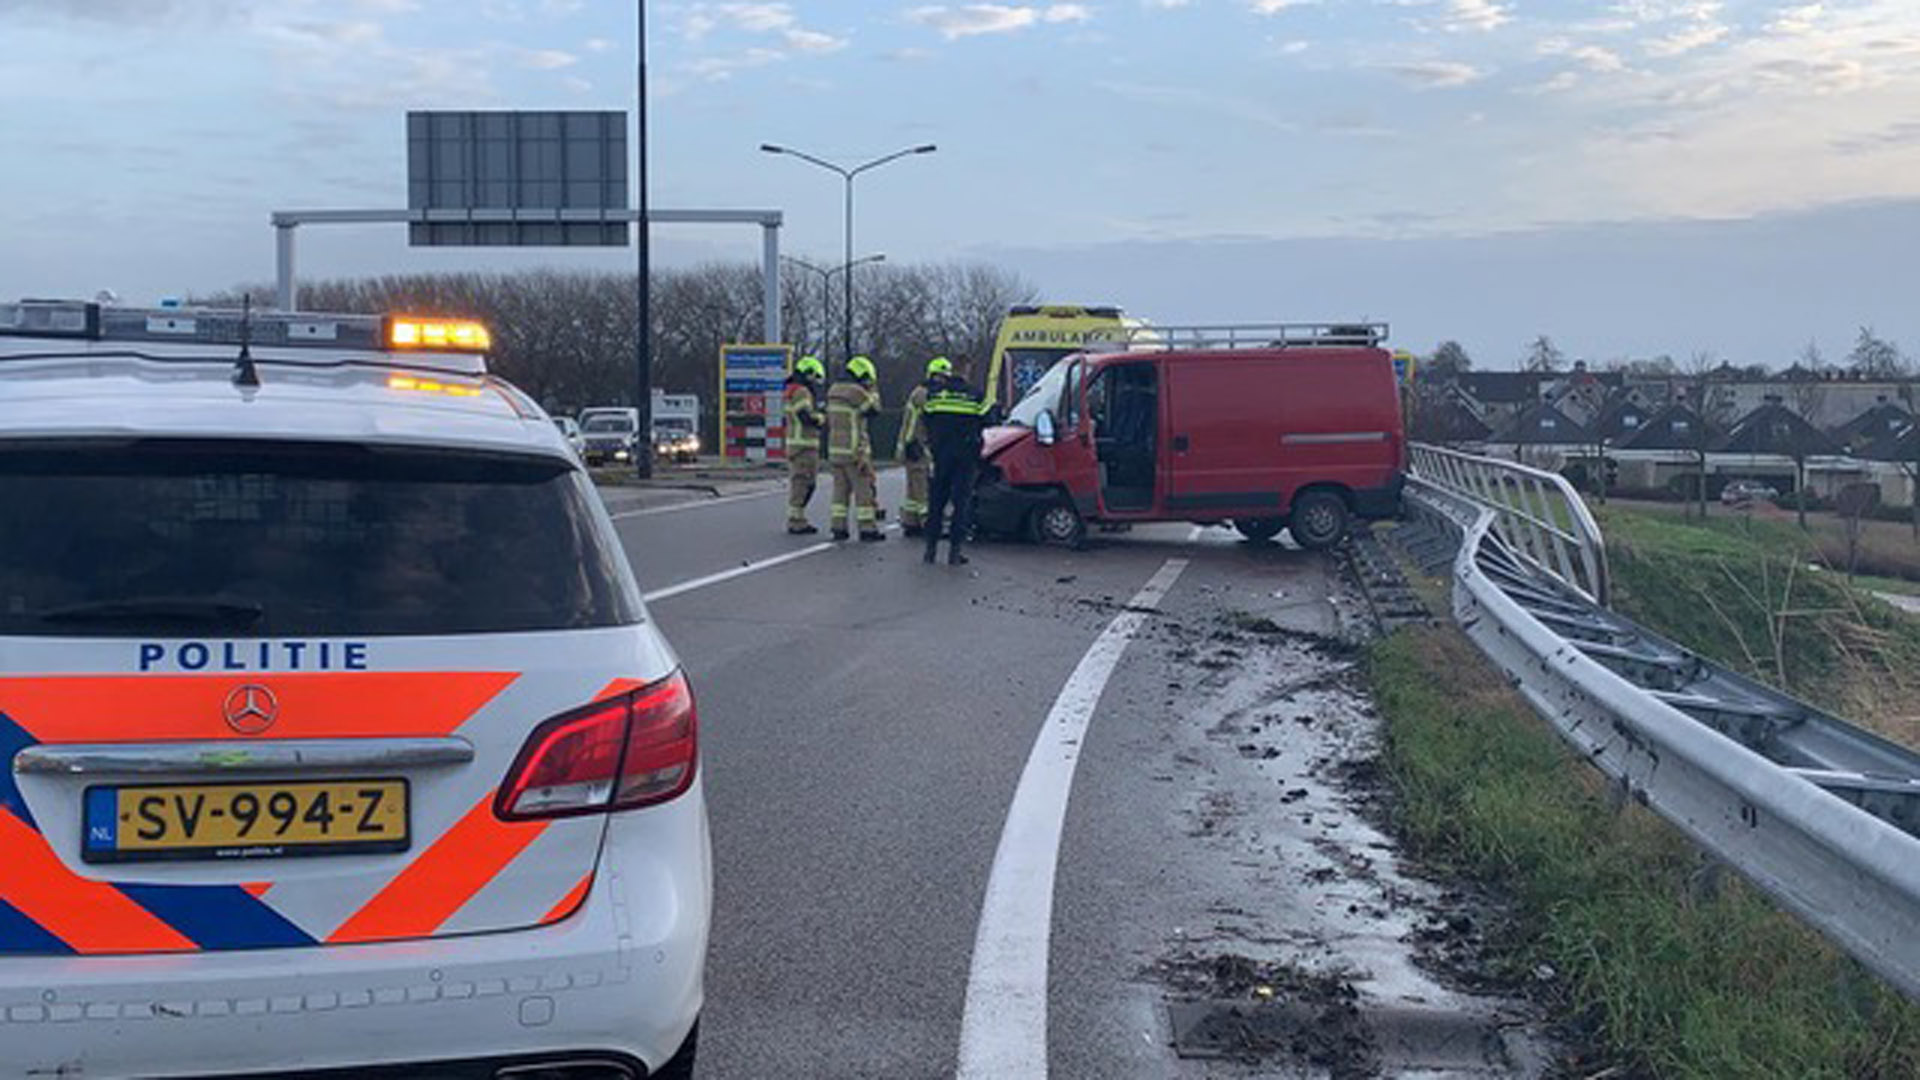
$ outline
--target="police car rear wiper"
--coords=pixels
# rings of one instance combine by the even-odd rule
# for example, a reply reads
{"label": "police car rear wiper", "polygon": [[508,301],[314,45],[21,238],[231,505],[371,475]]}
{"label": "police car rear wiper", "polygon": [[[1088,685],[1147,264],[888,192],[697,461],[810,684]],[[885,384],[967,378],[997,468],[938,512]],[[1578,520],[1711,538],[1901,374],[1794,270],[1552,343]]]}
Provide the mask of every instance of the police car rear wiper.
{"label": "police car rear wiper", "polygon": [[264,607],[254,604],[171,597],[151,597],[77,604],[38,612],[34,617],[41,622],[103,624],[124,622],[144,625],[171,624],[243,628],[256,623],[264,614]]}

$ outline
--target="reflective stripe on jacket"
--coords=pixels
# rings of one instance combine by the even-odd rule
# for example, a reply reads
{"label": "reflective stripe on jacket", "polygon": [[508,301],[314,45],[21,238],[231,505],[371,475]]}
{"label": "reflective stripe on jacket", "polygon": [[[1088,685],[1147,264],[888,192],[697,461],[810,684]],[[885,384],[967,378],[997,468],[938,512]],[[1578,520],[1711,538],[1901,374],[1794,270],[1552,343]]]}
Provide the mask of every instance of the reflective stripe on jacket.
{"label": "reflective stripe on jacket", "polygon": [[784,407],[787,419],[786,444],[789,449],[818,449],[825,421],[818,408],[811,387],[803,380],[788,381],[785,392]]}
{"label": "reflective stripe on jacket", "polygon": [[861,460],[871,460],[872,452],[867,419],[880,411],[881,403],[878,393],[857,382],[841,381],[831,385],[827,396],[829,461]]}
{"label": "reflective stripe on jacket", "polygon": [[917,444],[926,449],[926,435],[922,419],[929,395],[927,385],[915,386],[907,401],[896,449],[896,458],[905,459],[908,445]]}

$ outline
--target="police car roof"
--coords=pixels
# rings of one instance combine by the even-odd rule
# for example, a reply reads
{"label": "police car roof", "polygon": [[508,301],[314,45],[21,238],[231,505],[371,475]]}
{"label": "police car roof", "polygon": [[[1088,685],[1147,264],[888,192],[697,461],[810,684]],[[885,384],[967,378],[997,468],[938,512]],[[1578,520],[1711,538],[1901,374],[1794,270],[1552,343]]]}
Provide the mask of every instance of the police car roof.
{"label": "police car roof", "polygon": [[382,351],[251,348],[260,385],[246,388],[235,383],[237,348],[224,345],[48,339],[0,335],[0,439],[85,437],[236,438],[365,442],[540,454],[572,460],[567,442],[536,403],[508,384],[485,376],[428,369],[413,356]]}

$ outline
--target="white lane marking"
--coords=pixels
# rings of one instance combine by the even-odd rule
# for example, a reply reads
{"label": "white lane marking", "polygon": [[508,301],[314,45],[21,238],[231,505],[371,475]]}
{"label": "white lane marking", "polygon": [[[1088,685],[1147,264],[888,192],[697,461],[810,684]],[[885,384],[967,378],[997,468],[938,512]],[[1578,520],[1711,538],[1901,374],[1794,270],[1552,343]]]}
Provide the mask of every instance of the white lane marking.
{"label": "white lane marking", "polygon": [[762,570],[792,562],[839,546],[837,542],[827,541],[772,557],[752,562],[727,570],[682,582],[646,593],[642,597],[646,602],[651,603],[750,574]]}
{"label": "white lane marking", "polygon": [[610,514],[611,518],[616,521],[701,508],[713,507],[747,500],[763,498],[784,493],[784,488],[758,492],[752,492],[719,497],[693,500],[664,506],[650,507]]}
{"label": "white lane marking", "polygon": [[[858,544],[857,540],[847,541],[826,541],[768,558],[747,563],[738,567],[682,582],[643,594],[643,601],[651,603],[781,565],[837,547]],[[895,532],[901,527],[896,523],[890,523],[883,527],[883,532]]]}
{"label": "white lane marking", "polygon": [[1047,1074],[1047,999],[1051,917],[1057,859],[1071,786],[1087,729],[1108,681],[1129,644],[1189,563],[1185,558],[1169,559],[1094,642],[1062,689],[1034,743],[1011,803],[990,875],[975,942],[963,1014],[957,1073],[958,1080],[1042,1080]]}

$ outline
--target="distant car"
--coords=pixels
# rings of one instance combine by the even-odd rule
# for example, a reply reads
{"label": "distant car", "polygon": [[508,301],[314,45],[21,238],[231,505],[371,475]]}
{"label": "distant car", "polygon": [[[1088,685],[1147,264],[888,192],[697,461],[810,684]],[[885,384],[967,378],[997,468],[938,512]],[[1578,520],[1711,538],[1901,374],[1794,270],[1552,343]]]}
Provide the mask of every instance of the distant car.
{"label": "distant car", "polygon": [[696,461],[701,445],[698,435],[689,428],[669,425],[654,426],[653,435],[656,457],[662,460],[668,460],[678,463],[688,464]]}
{"label": "distant car", "polygon": [[565,438],[576,454],[584,454],[585,441],[583,432],[578,422],[571,417],[565,416],[556,416],[552,418],[555,425]]}
{"label": "distant car", "polygon": [[612,413],[604,413],[587,418],[583,424],[584,446],[582,456],[589,465],[631,462],[638,442],[637,429],[631,417]]}
{"label": "distant car", "polygon": [[1742,505],[1757,501],[1773,501],[1779,499],[1779,492],[1771,486],[1757,481],[1737,480],[1730,483],[1722,490],[1720,501],[1725,505],[1731,506]]}

